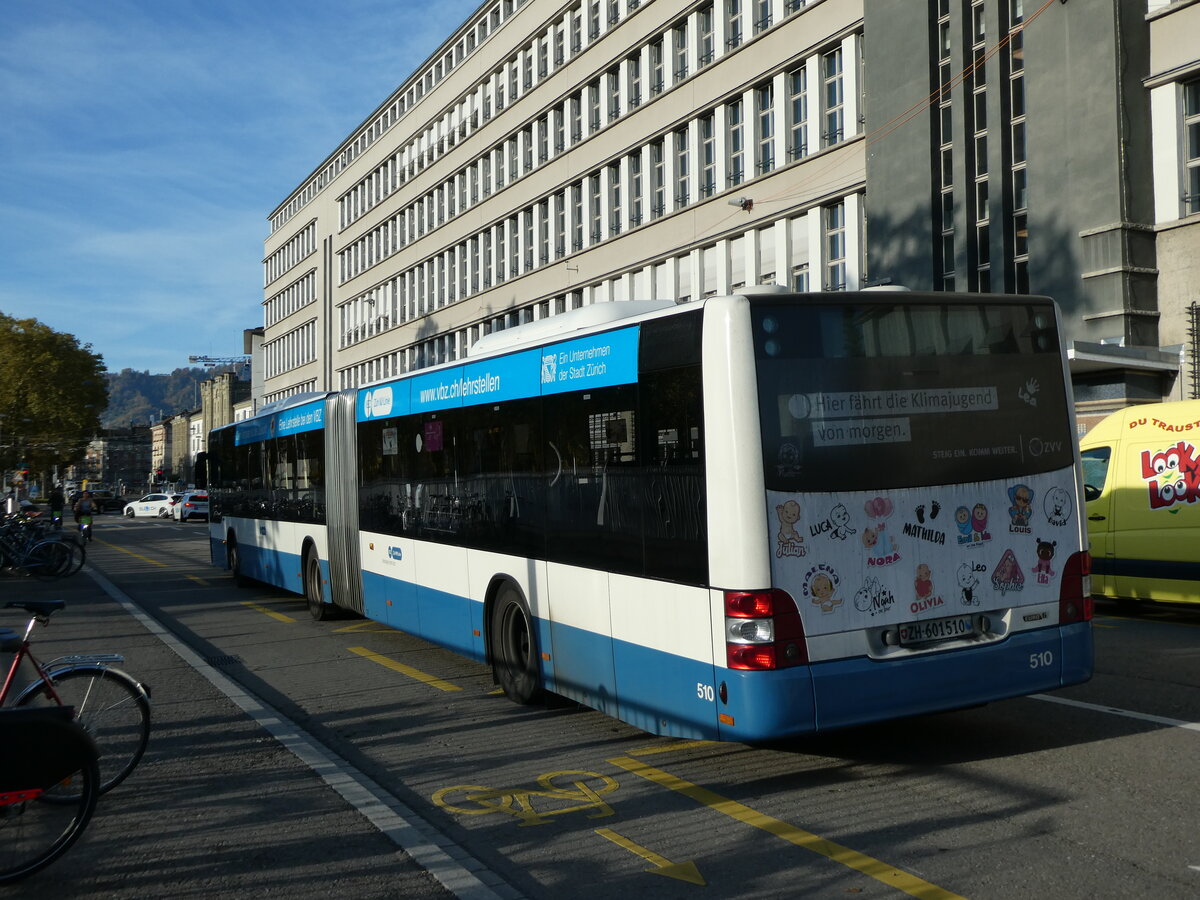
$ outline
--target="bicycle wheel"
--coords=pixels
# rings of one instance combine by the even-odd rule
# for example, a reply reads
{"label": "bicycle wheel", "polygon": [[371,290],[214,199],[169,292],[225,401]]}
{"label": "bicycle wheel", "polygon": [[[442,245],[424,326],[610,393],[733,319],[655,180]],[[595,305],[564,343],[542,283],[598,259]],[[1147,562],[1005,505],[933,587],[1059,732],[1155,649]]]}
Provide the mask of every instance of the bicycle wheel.
{"label": "bicycle wheel", "polygon": [[[100,792],[105,793],[123,781],[139,763],[148,744],[151,714],[148,696],[140,684],[123,671],[99,664],[82,664],[49,672],[54,690],[64,705],[74,706],[76,719],[93,739],[99,752]],[[44,683],[39,681],[25,688],[15,701],[15,707],[55,705]]]}
{"label": "bicycle wheel", "polygon": [[[6,710],[2,729],[4,749],[0,751],[4,774],[0,779],[0,885],[16,882],[47,866],[65,852],[80,836],[94,813],[99,795],[99,772],[94,750],[81,728],[69,719],[59,722],[24,720],[18,713],[29,711]],[[62,802],[42,802],[65,792]]]}
{"label": "bicycle wheel", "polygon": [[52,580],[62,577],[70,570],[72,563],[72,552],[68,546],[59,541],[47,540],[34,545],[25,556],[22,566],[39,580]]}

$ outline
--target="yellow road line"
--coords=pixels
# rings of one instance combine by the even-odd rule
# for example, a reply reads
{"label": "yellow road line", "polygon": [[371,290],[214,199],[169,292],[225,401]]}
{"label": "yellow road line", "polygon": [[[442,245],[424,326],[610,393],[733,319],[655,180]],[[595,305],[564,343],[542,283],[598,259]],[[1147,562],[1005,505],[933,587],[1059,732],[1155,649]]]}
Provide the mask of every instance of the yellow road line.
{"label": "yellow road line", "polygon": [[160,567],[169,567],[164,563],[156,561],[135,552],[101,539],[97,538],[97,542],[114,549],[127,554],[135,558],[148,564]]}
{"label": "yellow road line", "polygon": [[607,761],[612,764],[652,782],[682,794],[733,819],[763,830],[795,845],[811,851],[864,874],[888,886],[924,900],[963,900],[959,896],[885,863],[782,821],[756,811],[745,805],[628,757],[619,757]]}
{"label": "yellow road line", "polygon": [[706,882],[693,861],[676,864],[658,854],[607,828],[595,829],[596,834],[651,863],[656,868],[648,870],[650,873],[662,875],[706,887]]}
{"label": "yellow road line", "polygon": [[350,647],[350,651],[385,667],[443,691],[451,692],[463,690],[462,688],[419,670],[396,661],[363,647]]}
{"label": "yellow road line", "polygon": [[295,623],[296,619],[281,613],[276,612],[251,601],[241,601],[242,605],[268,616],[281,622],[288,623]]}
{"label": "yellow road line", "polygon": [[394,633],[396,630],[371,620],[365,621],[334,629],[332,633]]}
{"label": "yellow road line", "polygon": [[206,587],[211,586],[209,582],[197,576],[191,575],[185,575],[188,579],[202,586]]}

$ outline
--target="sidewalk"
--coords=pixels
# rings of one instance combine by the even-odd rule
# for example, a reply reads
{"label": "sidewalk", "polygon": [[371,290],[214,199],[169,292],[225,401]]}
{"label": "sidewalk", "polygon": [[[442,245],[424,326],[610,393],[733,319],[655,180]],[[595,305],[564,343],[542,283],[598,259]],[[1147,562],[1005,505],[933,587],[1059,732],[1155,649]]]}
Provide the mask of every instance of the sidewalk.
{"label": "sidewalk", "polygon": [[[67,608],[55,614],[48,627],[35,630],[33,647],[42,660],[71,652],[122,652],[127,658],[122,667],[151,687],[154,719],[147,755],[126,782],[101,798],[96,815],[80,841],[59,861],[21,884],[5,889],[6,898],[280,897],[290,900],[327,900],[328,896],[444,898],[447,892],[283,748],[96,585],[86,572],[49,585],[28,578],[0,577],[0,603],[21,597],[66,600]],[[0,627],[23,628],[23,610],[0,609]]]}

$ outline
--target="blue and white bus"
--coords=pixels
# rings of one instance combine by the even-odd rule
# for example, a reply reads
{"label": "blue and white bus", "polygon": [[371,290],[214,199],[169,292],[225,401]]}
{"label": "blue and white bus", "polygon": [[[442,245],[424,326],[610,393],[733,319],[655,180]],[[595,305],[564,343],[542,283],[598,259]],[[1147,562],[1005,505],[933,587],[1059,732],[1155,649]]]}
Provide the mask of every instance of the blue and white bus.
{"label": "blue and white bus", "polygon": [[317,620],[340,606],[489,664],[507,695],[521,704],[553,691],[656,734],[705,739],[762,740],[984,703],[1086,681],[1092,673],[1091,603],[1078,455],[1057,306],[1047,298],[888,292],[795,294],[760,289],[691,303],[640,301],[600,304],[489,335],[478,342],[467,359],[356,390],[300,397],[210,435],[211,545],[214,565],[305,595]]}

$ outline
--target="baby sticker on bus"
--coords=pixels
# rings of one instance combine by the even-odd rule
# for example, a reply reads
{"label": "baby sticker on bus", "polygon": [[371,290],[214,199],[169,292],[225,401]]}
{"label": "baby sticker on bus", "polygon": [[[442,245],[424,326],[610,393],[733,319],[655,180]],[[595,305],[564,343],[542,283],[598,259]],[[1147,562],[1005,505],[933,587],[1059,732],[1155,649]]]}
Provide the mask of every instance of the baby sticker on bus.
{"label": "baby sticker on bus", "polygon": [[1031,531],[1030,524],[1033,508],[1034,491],[1026,484],[1017,484],[1008,487],[1008,494],[1011,505],[1008,510],[1011,520],[1010,533],[1029,534]]}
{"label": "baby sticker on bus", "polygon": [[827,614],[832,612],[843,603],[842,598],[835,597],[841,579],[833,568],[825,564],[818,564],[809,570],[804,579],[803,588],[803,596],[810,598],[812,604],[821,608],[822,612]]}
{"label": "baby sticker on bus", "polygon": [[776,506],[776,513],[780,524],[777,536],[776,557],[781,558],[785,556],[794,557],[803,557],[808,553],[804,545],[804,540],[795,527],[801,516],[801,508],[798,502],[794,500],[789,500],[784,503]]}
{"label": "baby sticker on bus", "polygon": [[1036,574],[1037,583],[1044,585],[1049,584],[1052,577],[1056,574],[1049,563],[1054,557],[1057,541],[1044,541],[1039,538],[1036,542],[1037,546],[1036,553],[1038,560],[1033,570]]}
{"label": "baby sticker on bus", "polygon": [[1059,527],[1066,525],[1071,517],[1073,506],[1070,492],[1060,487],[1054,487],[1045,493],[1044,504],[1044,511],[1049,524]]}
{"label": "baby sticker on bus", "polygon": [[1023,591],[1025,578],[1017,560],[1015,553],[1010,549],[1006,549],[990,578],[995,590],[999,590],[1003,596],[1009,591]]}

